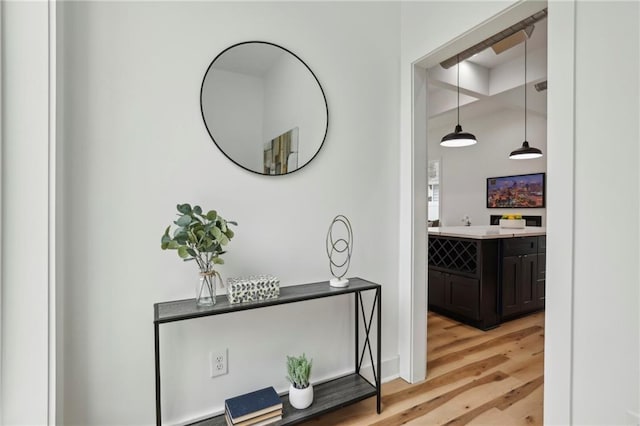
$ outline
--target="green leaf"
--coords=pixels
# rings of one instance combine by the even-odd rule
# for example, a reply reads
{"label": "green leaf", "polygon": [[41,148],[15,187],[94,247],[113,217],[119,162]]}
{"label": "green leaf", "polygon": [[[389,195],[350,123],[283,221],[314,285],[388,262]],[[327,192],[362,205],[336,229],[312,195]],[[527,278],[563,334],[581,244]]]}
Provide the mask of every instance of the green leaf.
{"label": "green leaf", "polygon": [[178,247],[178,253],[179,257],[183,258],[183,259],[188,257],[189,255],[188,250],[186,246],[182,246]]}
{"label": "green leaf", "polygon": [[184,204],[178,204],[177,206],[177,210],[184,215],[185,214],[190,214],[192,210],[190,204],[186,203]]}
{"label": "green leaf", "polygon": [[216,226],[211,229],[211,234],[218,240],[220,240],[221,236],[223,235],[221,230]]}
{"label": "green leaf", "polygon": [[195,214],[202,215],[202,210],[200,206],[198,205],[197,205],[193,207],[193,211]]}
{"label": "green leaf", "polygon": [[221,235],[218,239],[219,243],[222,245],[227,245],[229,242],[229,240],[226,235],[222,234]]}
{"label": "green leaf", "polygon": [[185,244],[188,240],[188,234],[184,229],[180,228],[179,227],[174,235],[174,240],[178,242],[180,244]]}
{"label": "green leaf", "polygon": [[183,214],[175,223],[175,224],[181,227],[185,227],[191,224],[192,220],[191,216],[187,214]]}
{"label": "green leaf", "polygon": [[215,210],[211,210],[207,213],[206,218],[210,221],[214,221],[217,217],[217,213]]}
{"label": "green leaf", "polygon": [[180,246],[180,244],[176,241],[173,240],[168,243],[168,249],[172,249],[174,250],[179,248]]}
{"label": "green leaf", "polygon": [[228,228],[225,234],[228,238],[229,239],[233,238],[234,234],[235,235],[233,231],[229,228]]}
{"label": "green leaf", "polygon": [[238,225],[237,222],[233,221],[227,221],[227,224],[231,224],[236,226]]}
{"label": "green leaf", "polygon": [[168,247],[168,242],[161,242],[161,248],[162,250],[166,250]]}
{"label": "green leaf", "polygon": [[186,248],[188,249],[186,250],[189,255],[195,258],[197,255],[196,251],[190,248]]}
{"label": "green leaf", "polygon": [[224,260],[222,258],[216,257],[212,259],[214,264],[224,264]]}

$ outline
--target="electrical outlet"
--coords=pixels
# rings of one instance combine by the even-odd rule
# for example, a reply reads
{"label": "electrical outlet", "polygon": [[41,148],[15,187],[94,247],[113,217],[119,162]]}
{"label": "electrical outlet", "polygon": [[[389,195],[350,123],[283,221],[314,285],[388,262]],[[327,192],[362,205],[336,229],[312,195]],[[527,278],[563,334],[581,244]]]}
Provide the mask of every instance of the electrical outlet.
{"label": "electrical outlet", "polygon": [[228,372],[228,367],[227,363],[228,359],[228,351],[229,350],[225,349],[217,352],[209,352],[210,366],[210,377],[215,377],[229,373]]}

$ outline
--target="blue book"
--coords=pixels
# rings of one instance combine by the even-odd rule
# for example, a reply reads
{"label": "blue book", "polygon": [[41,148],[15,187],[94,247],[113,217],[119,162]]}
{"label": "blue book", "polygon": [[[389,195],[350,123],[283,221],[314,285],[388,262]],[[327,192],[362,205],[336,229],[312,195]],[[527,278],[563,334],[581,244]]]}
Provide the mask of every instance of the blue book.
{"label": "blue book", "polygon": [[273,387],[268,387],[259,390],[238,396],[225,400],[226,411],[230,419],[234,424],[270,412],[278,410],[280,413],[282,409],[282,402],[280,398]]}

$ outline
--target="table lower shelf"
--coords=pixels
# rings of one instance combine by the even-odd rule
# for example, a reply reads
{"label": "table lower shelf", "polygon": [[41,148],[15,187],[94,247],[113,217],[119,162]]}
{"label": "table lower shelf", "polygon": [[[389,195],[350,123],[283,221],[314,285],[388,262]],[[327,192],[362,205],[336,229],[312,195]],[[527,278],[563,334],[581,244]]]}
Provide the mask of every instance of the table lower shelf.
{"label": "table lower shelf", "polygon": [[[289,402],[288,393],[281,397],[283,404],[283,418],[273,425],[294,425],[311,419],[370,397],[377,395],[376,388],[358,374],[355,373],[314,386],[314,400],[311,406],[307,409],[299,410],[292,407]],[[227,426],[224,415],[220,415],[215,417],[199,421],[190,425],[195,426]]]}

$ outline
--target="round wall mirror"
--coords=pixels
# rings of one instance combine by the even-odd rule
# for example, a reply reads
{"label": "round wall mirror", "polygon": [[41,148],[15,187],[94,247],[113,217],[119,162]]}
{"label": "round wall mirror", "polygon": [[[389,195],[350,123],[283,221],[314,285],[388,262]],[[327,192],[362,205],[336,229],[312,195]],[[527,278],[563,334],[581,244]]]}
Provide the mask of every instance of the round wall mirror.
{"label": "round wall mirror", "polygon": [[283,47],[267,42],[250,41],[233,45],[222,52],[212,61],[205,74],[201,89],[201,109],[204,122],[211,137],[220,150],[236,164],[252,172],[267,175],[282,175],[296,171],[308,164],[318,153],[325,139],[328,127],[328,109],[325,96],[318,80],[309,67],[297,56]]}

